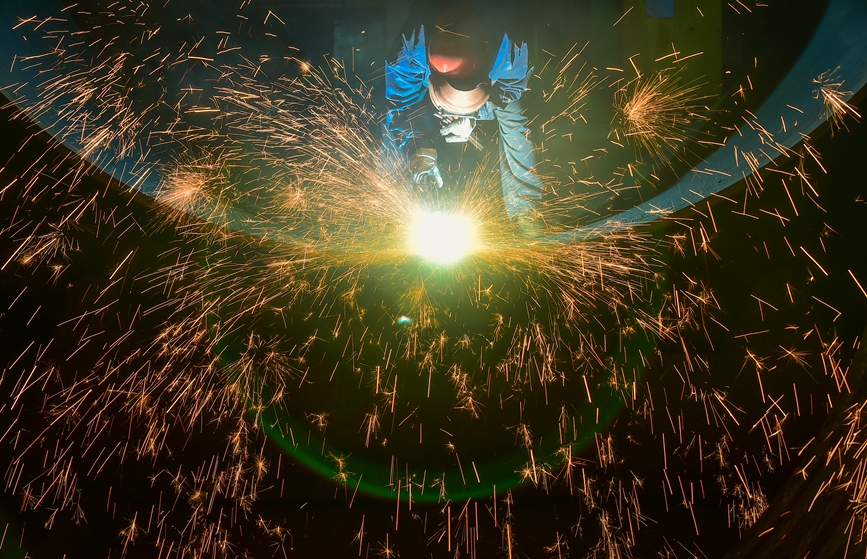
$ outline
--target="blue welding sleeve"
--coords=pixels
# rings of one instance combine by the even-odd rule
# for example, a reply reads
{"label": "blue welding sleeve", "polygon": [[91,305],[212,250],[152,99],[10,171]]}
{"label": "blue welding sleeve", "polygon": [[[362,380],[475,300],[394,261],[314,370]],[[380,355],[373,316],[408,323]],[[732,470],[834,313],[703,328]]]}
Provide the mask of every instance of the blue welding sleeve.
{"label": "blue welding sleeve", "polygon": [[416,119],[428,89],[429,69],[425,44],[424,25],[418,29],[418,37],[413,33],[409,40],[403,35],[403,45],[395,62],[391,63],[386,62],[385,74],[386,84],[386,97],[390,104],[386,119],[386,128],[400,151],[406,152],[410,140],[416,141],[418,136],[425,135],[427,124],[426,119]]}
{"label": "blue welding sleeve", "polygon": [[535,172],[536,158],[533,144],[529,137],[528,121],[519,98],[502,107],[495,107],[494,111],[499,127],[500,136],[499,141],[501,183],[507,214],[511,217],[530,213],[538,200],[542,197],[543,185],[541,180]]}

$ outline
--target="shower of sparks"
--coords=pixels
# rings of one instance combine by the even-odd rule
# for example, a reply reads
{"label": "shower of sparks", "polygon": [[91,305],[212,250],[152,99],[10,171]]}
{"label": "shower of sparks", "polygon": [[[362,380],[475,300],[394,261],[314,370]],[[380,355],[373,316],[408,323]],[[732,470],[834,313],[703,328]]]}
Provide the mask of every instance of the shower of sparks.
{"label": "shower of sparks", "polygon": [[186,223],[193,225],[197,219],[204,218],[209,221],[225,222],[225,203],[221,198],[221,191],[229,186],[225,171],[221,176],[220,164],[206,156],[194,162],[170,166],[154,195],[154,199],[159,203],[158,209],[164,216],[165,221],[179,226]]}
{"label": "shower of sparks", "polygon": [[831,126],[832,134],[835,129],[846,129],[846,119],[851,118],[858,123],[860,115],[854,106],[848,103],[846,99],[852,96],[852,92],[843,89],[844,81],[837,76],[837,70],[824,72],[812,80],[817,86],[815,93],[817,99],[821,99],[824,105],[824,111],[823,118],[827,119]]}
{"label": "shower of sparks", "polygon": [[[67,293],[54,308],[36,307],[21,324],[59,316],[51,337],[17,347],[0,376],[5,490],[48,531],[57,523],[86,524],[91,517],[116,528],[115,553],[126,556],[152,545],[161,557],[290,556],[297,534],[308,529],[307,510],[275,515],[273,503],[299,488],[294,452],[315,454],[338,499],[355,515],[370,461],[387,473],[391,512],[380,520],[367,511],[339,536],[353,553],[397,557],[409,533],[441,551],[473,557],[485,545],[511,558],[540,543],[525,537],[512,486],[498,488],[485,466],[492,457],[509,456],[506,478],[574,500],[577,522],[566,531],[552,525],[544,551],[549,555],[627,558],[659,521],[641,501],[652,490],[669,514],[699,537],[703,503],[725,503],[729,528],[740,534],[759,522],[769,505],[762,477],[812,451],[817,464],[844,457],[847,465],[820,486],[842,488],[852,496],[848,534],[864,537],[866,500],[861,405],[850,406],[838,450],[812,449],[810,441],[788,441],[799,418],[831,414],[833,396],[850,392],[849,361],[855,346],[816,326],[812,319],[781,325],[786,309],[841,312],[807,290],[815,277],[775,293],[750,294],[756,329],[728,327],[712,284],[687,272],[669,278],[669,258],[720,257],[717,221],[734,216],[786,226],[820,203],[809,169],[826,171],[811,144],[788,151],[749,110],[737,116],[760,135],[766,148],[792,158],[760,172],[757,153],[732,153],[747,179],[742,201],[725,197],[701,203],[664,239],[628,228],[582,244],[526,240],[503,212],[496,157],[485,159],[456,185],[425,193],[412,184],[406,160],[383,146],[378,134],[384,108],[375,89],[330,58],[322,69],[300,58],[239,57],[242,32],[218,31],[215,57],[203,54],[205,37],[168,51],[154,40],[165,32],[156,5],[118,2],[96,15],[112,21],[71,35],[61,19],[22,19],[20,26],[52,44],[45,56],[16,60],[20,68],[37,65],[39,98],[19,99],[25,116],[52,126],[53,143],[66,142],[91,161],[117,163],[153,200],[142,200],[51,148],[0,189],[0,204],[12,218],[0,228],[3,274],[30,274]],[[608,156],[606,147],[593,148],[578,161],[542,161],[551,193],[537,209],[550,233],[573,228],[628,191],[620,179],[643,164],[643,154],[666,164],[683,159],[708,117],[701,86],[666,68],[616,85],[610,141],[635,145],[637,158],[601,177],[582,171],[581,162]],[[592,111],[591,97],[606,80],[577,45],[540,74],[543,143],[570,142]],[[815,79],[833,127],[859,116],[830,72]],[[832,275],[822,264],[833,229],[816,239],[774,238],[806,267]],[[148,470],[140,502],[124,493],[133,482],[125,469]],[[7,312],[16,313],[31,301],[30,284],[8,298]],[[113,36],[127,22],[142,30],[129,45]],[[491,494],[457,501],[452,495],[487,483]],[[427,252],[432,238],[464,253]],[[265,433],[276,433],[290,451],[275,450]],[[722,356],[714,344],[727,343],[744,353]],[[786,336],[782,345],[764,343],[772,329]],[[623,408],[616,422],[605,416],[612,401]],[[675,538],[657,553],[677,557]],[[286,24],[269,10],[263,25]],[[415,229],[421,214],[438,220]]]}
{"label": "shower of sparks", "polygon": [[612,136],[618,141],[632,144],[658,161],[667,162],[672,158],[683,160],[689,141],[693,141],[695,121],[708,121],[707,108],[704,103],[710,96],[701,93],[702,83],[682,83],[682,70],[667,68],[651,74],[640,75],[617,89],[615,93],[614,105],[618,127],[612,131]]}

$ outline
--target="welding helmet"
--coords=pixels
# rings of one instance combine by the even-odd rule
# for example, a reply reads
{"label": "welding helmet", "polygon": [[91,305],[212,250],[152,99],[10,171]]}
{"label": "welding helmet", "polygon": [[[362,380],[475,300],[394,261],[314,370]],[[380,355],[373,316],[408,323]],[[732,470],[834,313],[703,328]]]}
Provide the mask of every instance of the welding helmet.
{"label": "welding helmet", "polygon": [[437,19],[434,33],[431,38],[428,50],[428,57],[431,70],[429,82],[431,99],[434,104],[445,113],[451,115],[472,115],[483,106],[490,96],[490,81],[488,75],[492,61],[492,49],[488,36],[475,13],[466,8],[459,7],[445,11]]}

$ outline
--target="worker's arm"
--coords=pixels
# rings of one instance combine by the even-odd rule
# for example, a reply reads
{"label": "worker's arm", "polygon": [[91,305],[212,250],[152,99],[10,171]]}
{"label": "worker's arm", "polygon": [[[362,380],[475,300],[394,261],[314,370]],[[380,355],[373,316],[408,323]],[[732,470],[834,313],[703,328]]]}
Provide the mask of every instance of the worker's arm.
{"label": "worker's arm", "polygon": [[543,186],[541,179],[535,172],[536,156],[527,125],[528,119],[524,113],[521,98],[528,87],[528,82],[533,69],[528,66],[528,48],[525,42],[519,48],[505,35],[490,75],[496,97],[491,99],[494,103],[494,114],[498,123],[500,134],[500,159],[501,181],[507,213],[510,217],[525,216],[533,212],[536,200],[541,199]]}
{"label": "worker's arm", "polygon": [[506,209],[510,217],[531,213],[535,206],[535,202],[541,199],[543,187],[542,181],[535,171],[536,163],[536,155],[527,124],[528,119],[524,113],[520,99],[511,102],[504,107],[498,107],[494,110],[500,133],[500,161],[501,181]]}
{"label": "worker's arm", "polygon": [[386,142],[391,144],[401,153],[408,157],[413,180],[419,185],[428,180],[440,188],[443,182],[437,163],[437,154],[433,144],[431,117],[423,101],[428,90],[430,70],[428,64],[423,25],[418,31],[418,39],[414,32],[408,41],[403,35],[403,45],[396,61],[392,64],[386,63],[386,97],[390,105],[386,120],[384,133]]}

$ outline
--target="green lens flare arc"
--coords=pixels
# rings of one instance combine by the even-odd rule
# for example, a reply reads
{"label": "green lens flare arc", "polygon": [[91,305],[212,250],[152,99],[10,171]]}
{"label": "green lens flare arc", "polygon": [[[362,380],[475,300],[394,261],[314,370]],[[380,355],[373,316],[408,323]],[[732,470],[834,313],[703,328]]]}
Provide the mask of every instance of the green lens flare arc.
{"label": "green lens flare arc", "polygon": [[[495,492],[505,491],[533,481],[520,473],[522,468],[530,459],[525,449],[485,463],[469,464],[436,470],[410,470],[411,480],[415,487],[412,491],[407,490],[406,476],[393,475],[390,466],[382,466],[345,453],[322,439],[290,416],[286,411],[271,407],[259,417],[260,425],[271,439],[285,452],[299,460],[301,464],[325,478],[329,479],[353,492],[357,491],[368,496],[421,503],[438,503],[445,499],[455,501],[491,496]],[[622,401],[610,396],[593,409],[599,409],[598,423],[591,428],[582,428],[577,439],[568,443],[578,452],[592,442],[599,430],[608,427],[620,412]],[[564,458],[557,453],[561,446],[548,443],[534,449],[534,457],[538,464],[546,464],[554,468],[564,465]],[[557,441],[557,430],[544,435],[541,439]],[[441,496],[437,487],[440,479],[447,487]],[[344,472],[337,467],[335,457],[345,462]],[[402,492],[398,496],[398,481],[401,481]]]}
{"label": "green lens flare arc", "polygon": [[[434,467],[424,463],[425,459],[404,459],[399,451],[393,452],[391,460],[378,461],[365,454],[366,447],[348,451],[321,435],[305,421],[296,419],[286,404],[276,404],[257,408],[252,398],[247,401],[248,415],[281,450],[298,461],[301,465],[350,492],[380,498],[425,503],[485,497],[526,484],[541,482],[533,472],[527,472],[526,467],[531,461],[543,468],[542,477],[555,473],[567,465],[563,450],[568,448],[571,455],[577,456],[594,441],[597,435],[610,427],[629,400],[629,395],[605,386],[593,390],[592,401],[566,403],[575,422],[568,427],[569,435],[565,438],[559,425],[545,432],[540,432],[539,443],[492,456],[481,457],[463,453],[448,466],[440,459]],[[653,354],[656,344],[652,338],[638,332],[624,338],[624,347],[607,364],[607,374],[633,373],[637,383],[642,378],[646,363],[641,356]],[[235,361],[242,356],[244,335],[215,340],[215,351],[224,365]],[[645,312],[655,315],[660,309],[664,297],[651,296]],[[663,277],[648,288],[656,293],[667,290],[667,280]],[[271,401],[268,386],[259,397],[259,402]],[[401,323],[400,316],[393,321],[396,326],[412,327]],[[583,386],[583,380],[577,376],[570,381]],[[397,459],[399,467],[394,467],[392,461]],[[570,397],[577,401],[577,392]]]}

